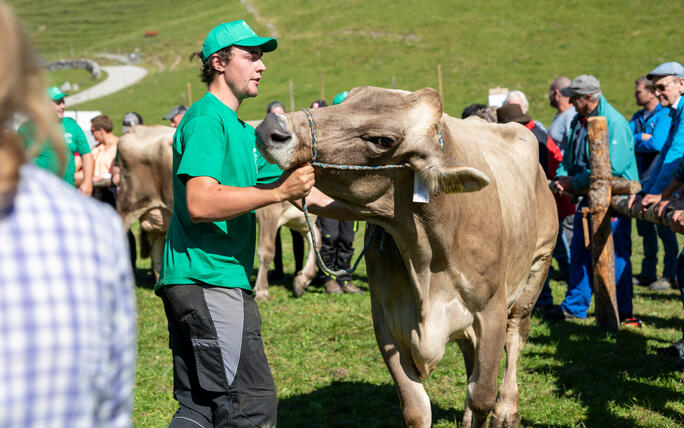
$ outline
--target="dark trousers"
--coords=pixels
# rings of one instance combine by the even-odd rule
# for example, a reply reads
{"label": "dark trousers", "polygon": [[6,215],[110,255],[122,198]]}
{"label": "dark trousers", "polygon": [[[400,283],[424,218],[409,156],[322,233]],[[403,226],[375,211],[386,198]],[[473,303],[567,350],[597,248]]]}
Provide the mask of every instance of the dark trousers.
{"label": "dark trousers", "polygon": [[[295,262],[295,270],[294,274],[298,273],[303,268],[304,244],[304,239],[301,234],[290,229],[289,228],[292,238],[293,250]],[[282,248],[282,244],[280,236],[281,226],[278,230],[276,234],[274,262],[274,269],[276,272],[283,273]]]}
{"label": "dark trousers", "polygon": [[277,400],[275,387],[261,339],[261,317],[251,292],[237,288],[212,287],[192,284],[188,285],[166,285],[158,291],[163,300],[168,322],[170,348],[173,356],[174,397],[180,404],[171,421],[169,428],[226,427],[274,427],[276,423]]}
{"label": "dark trousers", "polygon": [[[316,224],[321,234],[321,248],[320,252],[322,260],[328,268],[332,270],[349,269],[354,250],[353,251],[354,229],[354,221],[350,220],[340,220],[318,217]],[[351,280],[351,274],[345,274],[336,278],[340,283]]]}

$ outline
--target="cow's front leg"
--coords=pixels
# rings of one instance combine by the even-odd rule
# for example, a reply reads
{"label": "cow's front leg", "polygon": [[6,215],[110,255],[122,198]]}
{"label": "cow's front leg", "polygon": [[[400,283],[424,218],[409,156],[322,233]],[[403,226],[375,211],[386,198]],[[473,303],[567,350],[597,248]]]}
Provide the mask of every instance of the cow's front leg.
{"label": "cow's front leg", "polygon": [[[468,382],[473,372],[474,364],[474,359],[475,351],[474,346],[470,339],[458,339],[457,342],[461,351],[463,356],[466,369],[466,374],[467,380]],[[463,427],[470,427],[472,422],[472,412],[469,407],[466,398],[466,402],[465,409],[463,419]]]}
{"label": "cow's front leg", "polygon": [[423,428],[431,426],[431,410],[429,398],[425,391],[418,372],[413,362],[410,352],[406,349],[402,348],[392,336],[385,323],[385,316],[379,306],[372,299],[372,310],[374,326],[377,341],[384,360],[393,378],[399,396],[404,422],[407,427]]}
{"label": "cow's front leg", "polygon": [[472,412],[471,428],[487,427],[487,418],[495,404],[497,393],[497,384],[498,368],[502,357],[505,339],[506,323],[506,306],[504,301],[499,301],[500,305],[491,300],[487,308],[475,316],[474,333],[476,337],[475,344],[475,354],[473,370],[469,380],[466,404],[468,409],[465,416]]}

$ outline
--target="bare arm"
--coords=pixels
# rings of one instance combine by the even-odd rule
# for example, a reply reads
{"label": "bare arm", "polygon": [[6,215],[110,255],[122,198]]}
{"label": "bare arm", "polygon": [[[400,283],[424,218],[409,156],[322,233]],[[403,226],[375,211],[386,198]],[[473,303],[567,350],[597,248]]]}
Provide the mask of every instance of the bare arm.
{"label": "bare arm", "polygon": [[[361,220],[361,217],[350,210],[342,204],[326,195],[316,188],[312,188],[310,193],[306,198],[307,210],[314,214],[324,217],[342,220]],[[298,209],[302,210],[301,199],[291,201]]]}
{"label": "bare arm", "polygon": [[306,165],[285,172],[279,180],[270,184],[247,187],[237,187],[221,185],[214,178],[203,176],[189,178],[186,184],[186,200],[189,214],[192,222],[207,222],[227,220],[237,217],[258,208],[274,203],[286,200],[300,199],[308,195],[314,183],[314,176],[313,167]]}
{"label": "bare arm", "polygon": [[83,164],[83,181],[79,186],[79,190],[86,195],[91,196],[93,189],[94,158],[91,153],[86,153],[81,156]]}

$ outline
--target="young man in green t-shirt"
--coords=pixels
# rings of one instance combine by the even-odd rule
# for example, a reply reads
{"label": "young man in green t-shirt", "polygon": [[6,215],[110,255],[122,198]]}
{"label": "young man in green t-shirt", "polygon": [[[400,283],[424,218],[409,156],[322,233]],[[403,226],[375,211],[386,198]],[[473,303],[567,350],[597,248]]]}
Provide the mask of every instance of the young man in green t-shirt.
{"label": "young man in green t-shirt", "polygon": [[208,92],[186,112],[173,138],[173,178],[174,208],[166,241],[160,279],[155,291],[163,300],[169,324],[169,333],[174,365],[174,395],[180,406],[171,422],[170,427],[251,426],[276,426],[276,390],[261,341],[261,320],[249,281],[253,266],[256,236],[255,209],[275,202],[300,199],[308,195],[314,183],[313,167],[305,165],[284,173],[274,165],[266,163],[256,148],[254,129],[237,117],[237,110],[244,99],[256,96],[263,70],[262,53],[276,50],[276,39],[258,37],[243,20],[218,25],[208,35],[198,56],[203,61],[202,79],[208,86]]}
{"label": "young man in green t-shirt", "polygon": [[[76,170],[74,157],[76,152],[81,156],[83,167],[83,179],[78,185],[79,190],[88,196],[92,195],[93,188],[92,183],[94,167],[94,159],[91,153],[85,134],[75,120],[64,116],[65,106],[65,94],[54,85],[47,90],[47,95],[52,101],[52,105],[62,127],[61,131],[67,149],[65,163],[61,175],[68,184],[75,185],[74,178]],[[58,156],[49,142],[43,142],[33,160],[35,164],[56,174],[60,174],[60,168]],[[35,146],[34,135],[34,125],[28,121],[18,129],[18,133],[24,137],[26,146],[30,148]]]}

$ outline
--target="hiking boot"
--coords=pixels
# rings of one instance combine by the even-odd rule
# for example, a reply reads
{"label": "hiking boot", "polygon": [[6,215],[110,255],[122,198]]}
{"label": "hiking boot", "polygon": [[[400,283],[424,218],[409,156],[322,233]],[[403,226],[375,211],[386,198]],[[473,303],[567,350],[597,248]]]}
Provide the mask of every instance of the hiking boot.
{"label": "hiking boot", "polygon": [[578,318],[572,314],[564,310],[559,306],[555,306],[545,311],[542,318],[546,321],[563,321],[572,320]]}
{"label": "hiking boot", "polygon": [[340,283],[340,287],[344,293],[359,294],[363,294],[363,290],[355,286],[352,282],[353,281],[345,280],[341,285]]}
{"label": "hiking boot", "polygon": [[673,288],[673,286],[674,280],[664,277],[662,277],[657,280],[651,283],[648,287],[651,291],[664,291]]}
{"label": "hiking boot", "polygon": [[641,274],[639,274],[633,276],[633,285],[648,286],[652,283],[658,279],[654,277],[647,277]]}
{"label": "hiking boot", "polygon": [[343,293],[342,288],[341,288],[336,280],[332,278],[328,278],[323,285],[327,294],[341,294]]}

